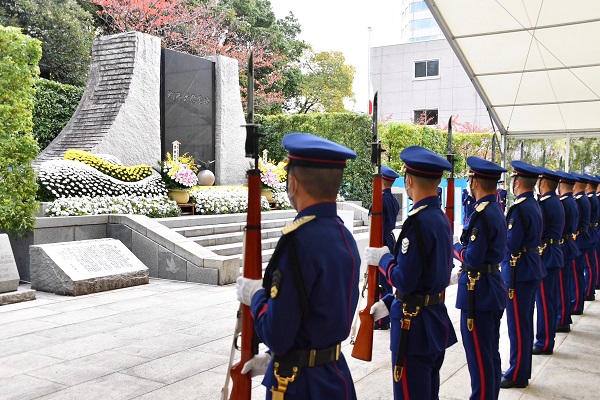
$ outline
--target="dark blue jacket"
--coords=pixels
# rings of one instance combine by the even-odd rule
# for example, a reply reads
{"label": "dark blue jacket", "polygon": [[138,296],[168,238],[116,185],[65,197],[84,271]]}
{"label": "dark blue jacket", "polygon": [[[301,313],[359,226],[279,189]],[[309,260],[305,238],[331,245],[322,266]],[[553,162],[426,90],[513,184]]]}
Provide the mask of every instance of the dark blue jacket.
{"label": "dark blue jacket", "polygon": [[[450,222],[445,214],[441,211],[438,196],[431,196],[420,201],[414,205],[403,225],[406,229],[398,239],[395,250],[396,256],[389,254],[383,255],[379,265],[381,271],[388,280],[400,293],[416,295],[437,294],[443,291],[449,284],[452,265],[452,234]],[[457,341],[453,326],[449,318],[445,304],[441,303],[433,306],[423,307],[419,315],[412,320],[410,332],[408,336],[407,355],[429,355],[442,352]],[[397,323],[402,316],[402,304],[395,298],[391,304],[390,318]],[[391,337],[391,349],[397,349],[399,337]]]}
{"label": "dark blue jacket", "polygon": [[[454,257],[470,269],[479,270],[483,264],[499,264],[504,257],[507,240],[507,234],[506,221],[496,195],[489,195],[482,198],[475,203],[475,210],[463,231],[464,242],[453,244]],[[493,273],[483,273],[475,285],[475,311],[485,311],[504,310],[506,301],[506,290],[500,272]],[[458,284],[456,307],[463,310],[467,310],[468,296],[468,290],[467,285],[469,281],[467,273],[463,272],[459,277]]]}
{"label": "dark blue jacket", "polygon": [[563,264],[566,265],[580,255],[580,252],[572,235],[576,233],[579,219],[578,214],[578,209],[573,197],[572,192],[561,194],[560,200],[563,206],[565,217],[565,222],[563,232],[563,243],[561,247],[563,255]]}
{"label": "dark blue jacket", "polygon": [[586,252],[590,245],[590,232],[588,232],[590,225],[591,209],[589,200],[583,191],[582,191],[575,194],[574,195],[575,202],[578,208],[578,221],[577,228],[579,232],[577,236],[576,243],[578,247],[581,252]]}
{"label": "dark blue jacket", "polygon": [[463,189],[462,194],[463,216],[463,224],[466,224],[470,216],[474,210],[474,208],[475,198],[470,195],[467,190],[468,189]]}
{"label": "dark blue jacket", "polygon": [[[317,217],[301,225],[288,235],[293,234],[299,266],[308,304],[308,318],[304,320],[289,245],[282,249],[282,255],[277,264],[282,276],[277,296],[273,299],[263,288],[253,296],[251,308],[257,334],[274,354],[283,354],[293,350],[323,349],[345,340],[349,334],[358,300],[358,288],[360,257],[354,238],[337,215],[335,203],[321,203],[307,208],[298,213],[296,219],[313,215]],[[294,382],[288,385],[288,394],[305,393],[309,390],[319,398],[325,398],[330,393],[344,393],[350,387],[354,394],[352,379],[343,354],[338,361],[310,368],[303,368]],[[277,385],[273,372],[272,360],[262,383],[268,388]]]}
{"label": "dark blue jacket", "polygon": [[539,252],[538,248],[541,244],[542,220],[540,207],[535,199],[532,191],[517,196],[513,205],[509,210],[507,216],[507,251],[502,262],[502,275],[504,282],[508,285],[510,281],[510,266],[511,254],[516,255],[521,252],[521,255],[517,262],[516,269],[515,282],[540,280],[546,275],[545,270],[541,264]]}
{"label": "dark blue jacket", "polygon": [[[555,191],[551,191],[541,196],[539,200],[539,204],[542,212],[543,223],[542,240],[542,246],[545,246],[541,258],[541,262],[546,269],[558,268],[562,268],[563,264],[563,257],[561,247],[559,243],[562,237],[565,221],[565,215],[563,207]],[[551,240],[553,244],[543,244]]]}
{"label": "dark blue jacket", "polygon": [[400,206],[398,201],[396,197],[392,194],[390,188],[385,188],[387,189],[383,189],[383,223],[384,245],[388,247],[391,252],[393,250],[394,242],[393,237],[389,234],[395,229],[397,217],[400,210]]}
{"label": "dark blue jacket", "polygon": [[591,246],[595,246],[598,242],[597,229],[597,223],[600,216],[600,206],[599,201],[597,197],[594,192],[586,193],[590,204],[590,229],[589,227],[590,242]]}

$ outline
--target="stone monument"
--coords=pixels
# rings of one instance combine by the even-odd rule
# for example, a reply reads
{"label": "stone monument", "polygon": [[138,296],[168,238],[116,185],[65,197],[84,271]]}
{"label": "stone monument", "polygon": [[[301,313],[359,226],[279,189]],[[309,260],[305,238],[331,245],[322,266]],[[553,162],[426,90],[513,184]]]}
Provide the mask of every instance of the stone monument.
{"label": "stone monument", "polygon": [[19,282],[20,280],[15,260],[10,243],[9,239],[7,234],[0,234],[0,305],[8,304],[35,299],[35,291],[31,290],[19,290]]}
{"label": "stone monument", "polygon": [[70,295],[75,296],[149,283],[149,274],[148,269],[121,241],[114,239],[93,239],[74,242],[65,242],[30,246],[30,252],[31,264],[30,268],[32,288],[38,290],[64,295]]}

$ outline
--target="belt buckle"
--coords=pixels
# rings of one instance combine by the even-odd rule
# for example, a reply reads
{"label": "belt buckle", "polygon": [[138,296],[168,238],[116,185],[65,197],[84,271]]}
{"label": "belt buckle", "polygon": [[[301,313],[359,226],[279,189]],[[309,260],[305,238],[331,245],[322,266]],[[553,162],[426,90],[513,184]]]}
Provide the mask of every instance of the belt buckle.
{"label": "belt buckle", "polygon": [[311,349],[310,352],[309,356],[309,360],[308,367],[314,367],[316,356],[316,349]]}
{"label": "belt buckle", "polygon": [[428,295],[425,295],[425,297],[424,306],[428,306],[429,305],[430,295],[426,294]]}

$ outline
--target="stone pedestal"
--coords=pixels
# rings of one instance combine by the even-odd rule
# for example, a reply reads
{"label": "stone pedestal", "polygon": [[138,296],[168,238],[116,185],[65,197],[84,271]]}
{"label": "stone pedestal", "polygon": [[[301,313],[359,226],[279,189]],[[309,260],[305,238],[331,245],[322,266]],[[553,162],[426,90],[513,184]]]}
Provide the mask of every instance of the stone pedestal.
{"label": "stone pedestal", "polygon": [[63,295],[80,295],[144,284],[148,283],[149,279],[148,269],[123,243],[115,239],[97,239],[74,242],[68,242],[31,246],[30,249],[32,289],[40,290]]}
{"label": "stone pedestal", "polygon": [[10,242],[7,234],[0,234],[0,293],[12,292],[16,291],[19,285],[19,276],[15,259],[12,250]]}

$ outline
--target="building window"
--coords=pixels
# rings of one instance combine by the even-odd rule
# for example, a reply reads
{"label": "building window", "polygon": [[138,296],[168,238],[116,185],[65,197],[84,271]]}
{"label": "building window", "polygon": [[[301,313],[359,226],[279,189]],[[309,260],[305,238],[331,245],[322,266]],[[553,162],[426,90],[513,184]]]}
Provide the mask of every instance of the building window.
{"label": "building window", "polygon": [[424,29],[437,28],[438,26],[434,19],[432,18],[428,18],[424,19],[417,19],[410,21],[410,25],[411,29],[415,30],[420,29]]}
{"label": "building window", "polygon": [[411,3],[409,7],[410,7],[410,12],[415,12],[424,11],[428,10],[428,8],[425,2],[426,1],[417,1],[412,3]]}
{"label": "building window", "polygon": [[414,110],[414,117],[413,121],[415,124],[426,125],[436,125],[438,122],[438,109],[421,109],[419,110]]}
{"label": "building window", "polygon": [[439,60],[427,60],[425,61],[415,61],[415,67],[414,78],[422,78],[439,77]]}

